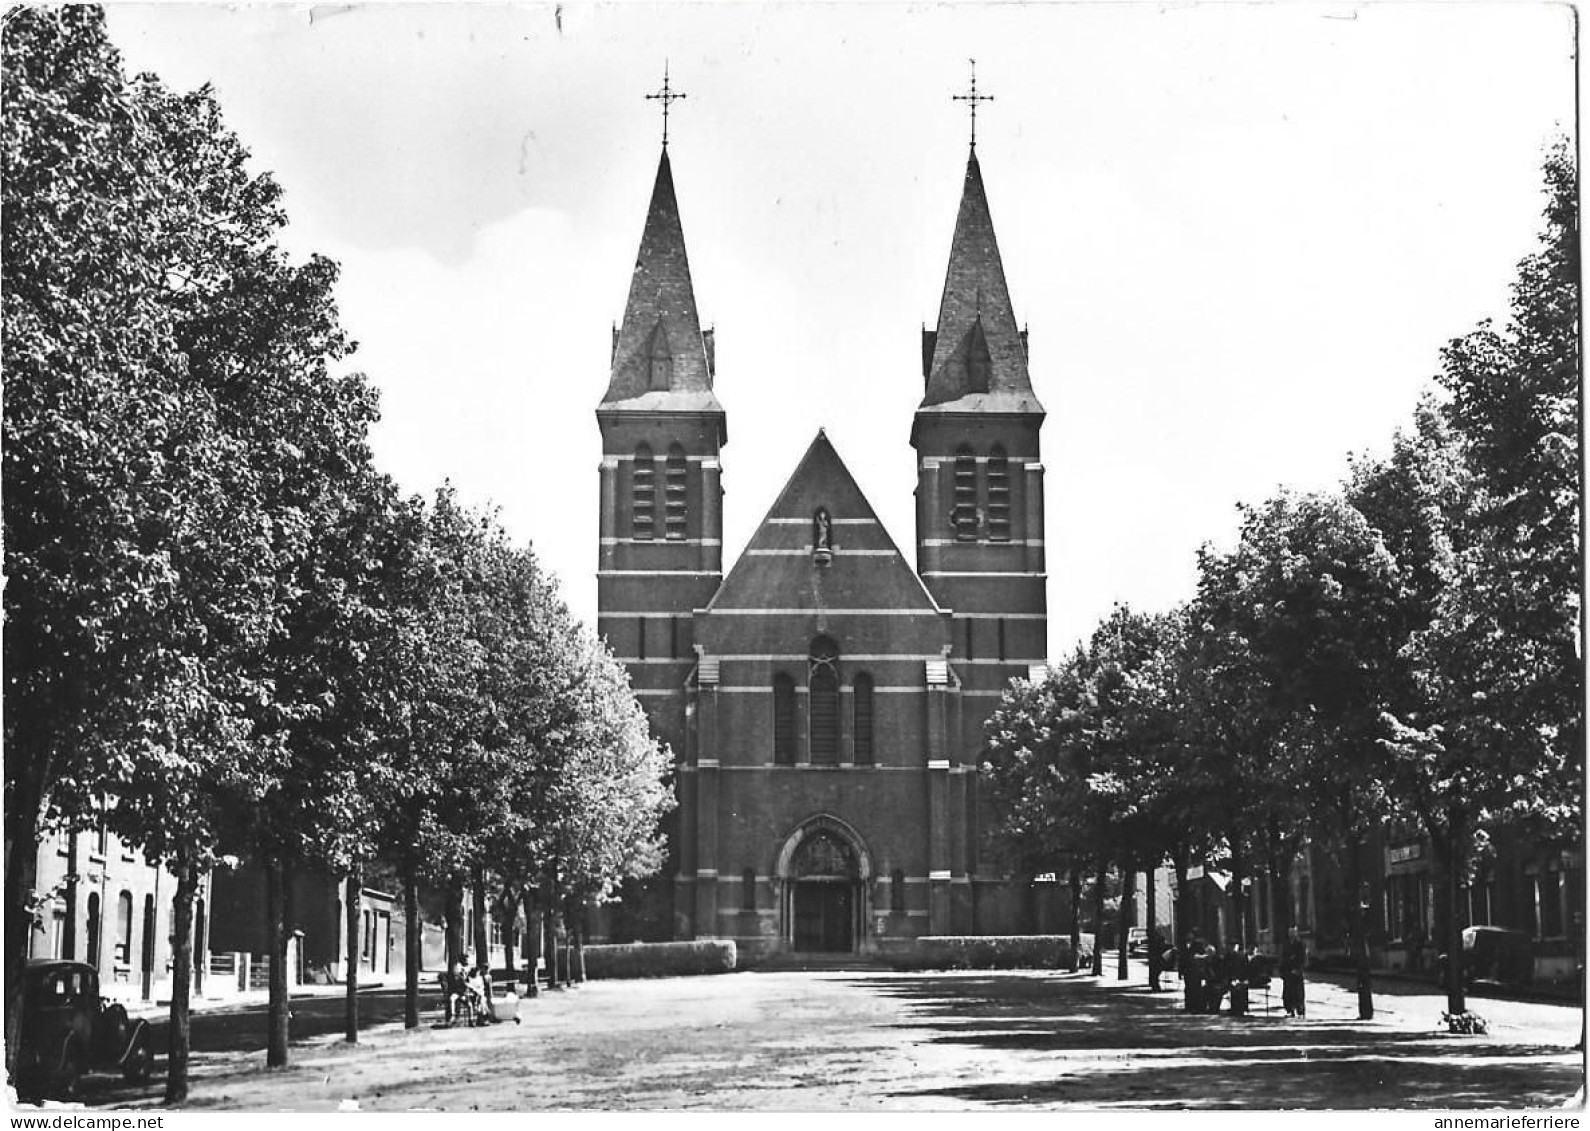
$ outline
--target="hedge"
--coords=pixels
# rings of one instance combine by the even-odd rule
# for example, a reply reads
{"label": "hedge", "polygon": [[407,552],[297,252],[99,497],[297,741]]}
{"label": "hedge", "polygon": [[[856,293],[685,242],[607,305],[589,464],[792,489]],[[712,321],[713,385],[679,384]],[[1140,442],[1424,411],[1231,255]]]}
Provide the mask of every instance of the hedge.
{"label": "hedge", "polygon": [[[1071,951],[1069,935],[1023,935],[1019,936],[921,936],[910,949],[892,954],[889,959],[895,968],[908,970],[945,969],[1069,968]],[[1081,938],[1082,961],[1090,961],[1093,947],[1092,935],[1084,934]]]}
{"label": "hedge", "polygon": [[737,963],[737,948],[734,940],[698,940],[683,942],[588,945],[583,948],[586,978],[641,978],[725,973],[735,971]]}

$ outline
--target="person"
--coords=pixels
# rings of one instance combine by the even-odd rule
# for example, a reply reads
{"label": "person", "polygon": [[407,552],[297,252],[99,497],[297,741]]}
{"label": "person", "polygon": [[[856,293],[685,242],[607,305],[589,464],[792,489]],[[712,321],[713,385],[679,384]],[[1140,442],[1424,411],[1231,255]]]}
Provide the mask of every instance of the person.
{"label": "person", "polygon": [[1283,1006],[1288,1016],[1304,1017],[1306,1013],[1304,971],[1307,952],[1296,925],[1288,929],[1288,936],[1282,948],[1280,968],[1283,985]]}
{"label": "person", "polygon": [[1225,965],[1219,950],[1214,944],[1210,942],[1205,950],[1203,959],[1205,968],[1204,1003],[1206,1013],[1218,1013],[1227,988],[1225,973]]}
{"label": "person", "polygon": [[444,986],[445,1019],[448,1024],[452,1024],[457,1018],[459,1011],[464,1004],[465,986],[468,957],[467,951],[462,951],[454,955],[448,966]]}
{"label": "person", "polygon": [[1239,943],[1233,945],[1226,964],[1226,976],[1230,991],[1230,1013],[1234,1016],[1245,1016],[1247,1012],[1249,991],[1248,976],[1248,963],[1242,947]]}
{"label": "person", "polygon": [[1160,981],[1162,972],[1165,968],[1161,956],[1166,950],[1164,938],[1157,928],[1150,932],[1146,946],[1148,961],[1149,987],[1150,992],[1159,992],[1162,988]]}
{"label": "person", "polygon": [[1195,931],[1188,935],[1184,944],[1183,957],[1180,963],[1184,990],[1184,1010],[1190,1013],[1198,1013],[1204,1011],[1204,979],[1206,971],[1202,943]]}
{"label": "person", "polygon": [[488,1015],[489,1001],[487,993],[487,979],[485,967],[477,966],[470,969],[464,985],[474,1011],[474,1024],[485,1024],[491,1019]]}

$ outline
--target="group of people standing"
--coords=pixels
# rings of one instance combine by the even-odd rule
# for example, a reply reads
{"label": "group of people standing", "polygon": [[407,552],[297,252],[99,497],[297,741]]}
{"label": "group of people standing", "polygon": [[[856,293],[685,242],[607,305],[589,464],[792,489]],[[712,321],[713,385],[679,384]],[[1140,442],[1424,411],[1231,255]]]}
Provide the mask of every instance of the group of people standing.
{"label": "group of people standing", "polygon": [[[1168,948],[1163,955],[1163,967],[1178,971],[1182,979],[1185,1011],[1192,1013],[1219,1013],[1229,994],[1229,1014],[1244,1016],[1249,1009],[1249,993],[1252,988],[1268,988],[1272,974],[1272,957],[1259,951],[1246,952],[1238,942],[1225,955],[1211,942],[1206,942],[1195,928],[1186,937],[1180,949]],[[1279,970],[1282,981],[1282,1003],[1287,1016],[1306,1017],[1304,980],[1307,952],[1296,927],[1291,927],[1281,950]]]}

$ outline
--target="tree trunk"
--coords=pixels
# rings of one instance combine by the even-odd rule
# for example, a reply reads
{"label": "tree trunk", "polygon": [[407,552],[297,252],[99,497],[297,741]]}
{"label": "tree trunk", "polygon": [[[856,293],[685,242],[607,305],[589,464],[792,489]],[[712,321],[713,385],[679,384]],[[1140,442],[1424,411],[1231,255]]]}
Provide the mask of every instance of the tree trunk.
{"label": "tree trunk", "polygon": [[190,861],[172,861],[177,883],[174,900],[173,971],[172,994],[169,1014],[168,1061],[164,1103],[177,1104],[187,1101],[189,1090],[188,1072],[190,1048],[190,1002],[193,967],[193,913],[198,884],[197,870]]}
{"label": "tree trunk", "polygon": [[1098,866],[1095,880],[1093,896],[1093,919],[1095,936],[1092,960],[1091,972],[1094,977],[1102,977],[1103,965],[1102,930],[1104,923],[1104,909],[1107,866],[1102,860]]}
{"label": "tree trunk", "polygon": [[1129,929],[1135,885],[1135,873],[1129,864],[1123,867],[1122,891],[1117,915],[1118,933],[1117,980],[1124,981],[1128,979],[1128,969]]}
{"label": "tree trunk", "polygon": [[503,916],[504,960],[507,980],[510,986],[517,983],[515,948],[513,944],[514,927],[517,917],[520,900],[511,886],[504,886],[499,897],[498,904]]}
{"label": "tree trunk", "polygon": [[356,863],[346,877],[344,902],[346,915],[345,930],[347,957],[345,988],[345,1042],[357,1044],[359,1023],[358,989],[361,948],[362,904],[362,867]]}
{"label": "tree trunk", "polygon": [[1362,872],[1360,846],[1361,838],[1356,832],[1347,837],[1348,932],[1351,951],[1355,959],[1356,981],[1360,1020],[1374,1019],[1374,1009],[1369,951],[1365,928],[1362,899]]}
{"label": "tree trunk", "polygon": [[[21,1041],[24,975],[33,928],[32,897],[37,880],[40,805],[36,794],[30,799],[7,798],[5,808],[5,896],[4,919],[5,973],[5,1048],[7,1077],[13,1080],[17,1054]],[[5,756],[23,759],[24,755],[8,748]],[[26,781],[17,783],[19,787],[27,788]]]}
{"label": "tree trunk", "polygon": [[1462,809],[1456,804],[1448,807],[1448,886],[1450,911],[1447,922],[1445,944],[1447,956],[1447,1012],[1454,1015],[1466,1012],[1465,967],[1460,920],[1456,910],[1462,876],[1466,862],[1466,854],[1463,849],[1466,832]]}
{"label": "tree trunk", "polygon": [[446,891],[444,914],[445,946],[445,956],[449,969],[455,959],[461,955],[466,948],[464,925],[464,912],[462,886],[458,881],[449,881]]}
{"label": "tree trunk", "polygon": [[404,894],[406,951],[405,956],[405,988],[404,1021],[406,1030],[419,1028],[419,979],[422,961],[423,933],[420,917],[418,894],[418,883],[412,864],[405,869],[402,881]]}
{"label": "tree trunk", "polygon": [[1244,883],[1247,877],[1247,863],[1242,854],[1234,852],[1232,856],[1232,870],[1230,894],[1233,923],[1233,939],[1223,940],[1227,945],[1224,949],[1229,950],[1232,944],[1246,948],[1247,943],[1246,916],[1246,901],[1243,893]]}
{"label": "tree trunk", "polygon": [[1285,942],[1294,923],[1291,881],[1294,861],[1290,854],[1278,850],[1271,862],[1271,909],[1273,925],[1272,935],[1278,948]]}
{"label": "tree trunk", "polygon": [[569,915],[571,948],[570,969],[571,980],[577,984],[584,984],[586,975],[583,950],[586,926],[582,906]]}
{"label": "tree trunk", "polygon": [[[1190,936],[1193,924],[1188,876],[1188,858],[1186,852],[1177,852],[1172,859],[1176,884],[1176,893],[1174,905],[1174,931],[1177,937],[1171,940],[1171,944],[1179,948]],[[1181,976],[1185,977],[1184,969]]]}
{"label": "tree trunk", "polygon": [[1079,867],[1073,866],[1069,872],[1070,908],[1071,918],[1070,941],[1071,946],[1070,973],[1077,973],[1080,969],[1080,948],[1081,926],[1080,919],[1082,903],[1082,873]]}
{"label": "tree trunk", "polygon": [[287,922],[286,868],[278,857],[267,860],[267,933],[270,947],[268,963],[267,1067],[276,1068],[287,1066],[289,1057],[290,1017],[288,1006],[288,984],[287,953],[289,945]]}
{"label": "tree trunk", "polygon": [[1158,992],[1162,989],[1160,983],[1161,969],[1161,948],[1157,918],[1157,896],[1156,881],[1157,865],[1151,865],[1147,871],[1145,892],[1148,977],[1148,984],[1151,992]]}
{"label": "tree trunk", "polygon": [[525,910],[526,928],[526,955],[528,996],[538,996],[540,988],[540,968],[543,962],[545,925],[539,909],[535,889],[526,887],[521,901]]}
{"label": "tree trunk", "polygon": [[477,867],[474,871],[472,887],[472,899],[476,956],[476,964],[484,970],[485,1008],[488,1016],[495,1016],[492,1006],[493,990],[489,974],[492,964],[487,906],[485,890],[485,874],[483,868]]}

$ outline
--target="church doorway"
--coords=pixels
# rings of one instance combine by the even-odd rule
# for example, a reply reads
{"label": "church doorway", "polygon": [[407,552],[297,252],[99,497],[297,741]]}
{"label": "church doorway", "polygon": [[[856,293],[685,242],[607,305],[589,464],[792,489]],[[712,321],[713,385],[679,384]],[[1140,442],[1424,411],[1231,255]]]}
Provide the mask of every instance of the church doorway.
{"label": "church doorway", "polygon": [[804,828],[787,859],[786,937],[796,952],[853,953],[861,936],[863,883],[863,868],[856,849],[837,829],[820,825]]}
{"label": "church doorway", "polygon": [[848,953],[854,950],[852,893],[848,884],[823,881],[803,881],[795,883],[792,897],[794,916],[794,950],[803,952]]}

